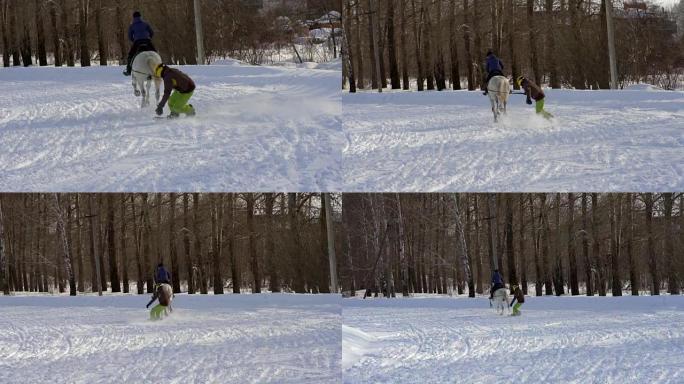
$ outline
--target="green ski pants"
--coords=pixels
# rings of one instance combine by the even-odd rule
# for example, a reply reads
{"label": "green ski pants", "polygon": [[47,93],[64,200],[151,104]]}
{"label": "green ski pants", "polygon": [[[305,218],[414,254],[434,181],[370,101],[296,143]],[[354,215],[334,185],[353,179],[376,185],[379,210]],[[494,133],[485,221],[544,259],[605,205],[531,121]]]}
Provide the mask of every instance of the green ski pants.
{"label": "green ski pants", "polygon": [[535,105],[536,113],[547,119],[548,119],[554,116],[544,110],[545,99],[540,99],[542,100],[537,100]]}
{"label": "green ski pants", "polygon": [[522,305],[522,303],[518,303],[520,302],[516,303],[515,303],[513,307],[513,315],[521,314],[519,309]]}
{"label": "green ski pants", "polygon": [[150,319],[153,320],[161,320],[163,312],[165,311],[166,307],[167,306],[161,306],[163,305],[159,304],[157,305],[151,309],[150,314]]}
{"label": "green ski pants", "polygon": [[188,114],[194,112],[193,108],[187,104],[189,100],[192,96],[194,92],[184,93],[179,92],[174,90],[169,99],[168,104],[171,112],[179,114],[181,113]]}

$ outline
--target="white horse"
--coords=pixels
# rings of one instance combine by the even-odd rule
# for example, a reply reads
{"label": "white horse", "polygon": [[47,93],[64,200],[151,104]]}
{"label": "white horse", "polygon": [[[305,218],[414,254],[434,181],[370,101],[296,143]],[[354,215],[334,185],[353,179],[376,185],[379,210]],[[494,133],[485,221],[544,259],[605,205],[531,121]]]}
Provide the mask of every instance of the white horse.
{"label": "white horse", "polygon": [[154,72],[158,65],[162,64],[161,58],[157,52],[151,51],[146,51],[138,54],[135,58],[132,64],[132,83],[134,90],[135,97],[142,96],[141,109],[150,105],[149,97],[152,80],[155,84],[155,98],[158,103],[160,99],[160,93],[161,79],[154,76]]}
{"label": "white horse", "polygon": [[510,314],[510,309],[508,305],[508,292],[506,288],[500,288],[494,292],[493,297],[493,301],[495,309],[500,315],[503,315],[506,308]]}
{"label": "white horse", "polygon": [[510,92],[510,85],[508,79],[503,76],[493,76],[490,80],[487,86],[488,94],[494,116],[494,121],[498,123],[499,117],[502,113],[506,115],[507,109],[507,103]]}

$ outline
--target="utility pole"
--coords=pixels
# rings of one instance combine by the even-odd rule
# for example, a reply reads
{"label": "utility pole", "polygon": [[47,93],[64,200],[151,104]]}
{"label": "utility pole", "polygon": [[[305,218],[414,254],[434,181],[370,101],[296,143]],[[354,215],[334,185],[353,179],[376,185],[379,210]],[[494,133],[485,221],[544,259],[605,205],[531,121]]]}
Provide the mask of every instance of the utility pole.
{"label": "utility pole", "polygon": [[197,61],[199,65],[205,64],[205,54],[203,42],[203,31],[201,13],[201,9],[200,0],[194,0],[195,29],[196,31],[197,55]]}
{"label": "utility pole", "polygon": [[336,293],[338,292],[338,285],[336,267],[336,262],[335,247],[333,225],[333,212],[331,208],[330,193],[324,193],[324,202],[326,217],[326,226],[328,249],[330,276],[331,292]]}
{"label": "utility pole", "polygon": [[612,0],[605,0],[606,13],[607,35],[609,52],[610,70],[610,79],[611,77],[610,85],[611,89],[618,89],[617,72],[617,67],[615,47],[615,38],[614,34],[613,13]]}

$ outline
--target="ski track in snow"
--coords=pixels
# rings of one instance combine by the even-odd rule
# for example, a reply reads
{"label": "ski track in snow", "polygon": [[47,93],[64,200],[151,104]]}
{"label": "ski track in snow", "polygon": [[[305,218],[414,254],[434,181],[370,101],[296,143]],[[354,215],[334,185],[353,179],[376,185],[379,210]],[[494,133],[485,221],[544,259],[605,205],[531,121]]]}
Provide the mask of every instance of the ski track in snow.
{"label": "ski track in snow", "polygon": [[68,191],[91,192],[216,191],[335,190],[340,180],[341,149],[344,142],[340,118],[339,71],[229,65],[179,67],[195,80],[197,88],[191,102],[197,109],[199,116],[171,121],[153,119],[155,103],[153,94],[150,107],[141,111],[128,77],[121,76],[121,67],[59,68],[11,68],[0,71],[3,92],[0,99],[0,191]]}
{"label": "ski track in snow", "polygon": [[341,370],[340,327],[340,298],[334,295],[300,296],[275,294],[270,297],[255,295],[217,297],[177,295],[172,315],[159,322],[148,321],[149,311],[144,308],[149,296],[99,297],[0,297],[0,383],[145,383],[339,383]]}
{"label": "ski track in snow", "polygon": [[556,116],[551,122],[535,116],[533,107],[525,105],[523,95],[510,95],[508,115],[498,124],[494,123],[488,99],[477,92],[388,92],[381,94],[370,92],[343,95],[343,124],[347,142],[344,151],[343,173],[348,191],[485,191],[489,192],[594,191],[630,191],[675,190],[684,188],[684,93],[661,91],[590,91],[547,90],[546,110]]}
{"label": "ski track in snow", "polygon": [[401,299],[343,300],[343,383],[489,383],[498,382],[551,383],[684,383],[684,329],[681,324],[684,313],[684,297],[598,298],[571,297],[555,298],[530,298],[526,300],[520,317],[500,316],[489,309],[487,299]]}

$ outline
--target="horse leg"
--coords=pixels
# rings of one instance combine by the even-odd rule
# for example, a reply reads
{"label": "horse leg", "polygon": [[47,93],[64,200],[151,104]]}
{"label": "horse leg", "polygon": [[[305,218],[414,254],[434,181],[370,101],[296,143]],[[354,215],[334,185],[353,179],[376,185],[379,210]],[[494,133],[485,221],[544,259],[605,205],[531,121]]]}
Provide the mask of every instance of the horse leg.
{"label": "horse leg", "polygon": [[149,103],[149,98],[151,86],[151,82],[152,81],[148,80],[146,82],[146,89],[147,97],[146,106],[149,106],[150,102]]}
{"label": "horse leg", "polygon": [[132,84],[134,89],[134,93],[136,97],[139,97],[141,94],[140,90],[138,89],[138,85],[137,80],[134,75],[132,79]]}
{"label": "horse leg", "polygon": [[161,80],[162,79],[154,77],[155,87],[155,94],[156,102],[159,103],[160,99],[160,94]]}

